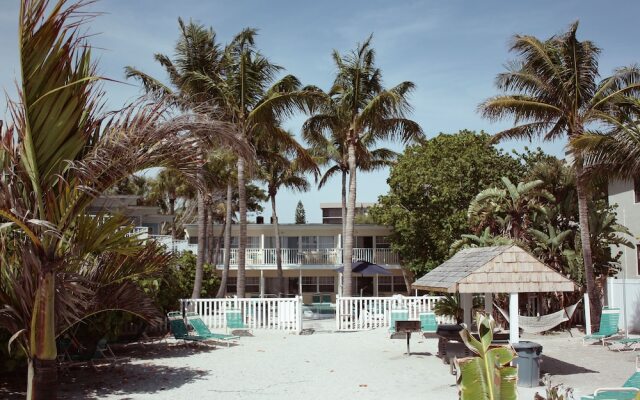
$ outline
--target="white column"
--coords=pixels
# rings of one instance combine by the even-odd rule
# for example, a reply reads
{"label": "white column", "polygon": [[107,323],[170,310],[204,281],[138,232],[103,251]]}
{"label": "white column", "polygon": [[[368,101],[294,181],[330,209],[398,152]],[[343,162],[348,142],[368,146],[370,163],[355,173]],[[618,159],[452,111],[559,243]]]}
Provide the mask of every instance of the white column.
{"label": "white column", "polygon": [[378,297],[379,295],[379,291],[378,287],[379,281],[379,276],[376,274],[374,277],[374,297]]}
{"label": "white column", "polygon": [[[338,273],[338,294],[343,295],[343,273]],[[349,296],[347,293],[347,297]]]}
{"label": "white column", "polygon": [[489,316],[493,315],[493,294],[491,293],[486,293],[485,292],[484,297],[485,307],[484,305],[485,313]]}
{"label": "white column", "polygon": [[262,234],[260,236],[260,248],[263,249],[264,249],[265,240],[265,236],[266,235]]}
{"label": "white column", "polygon": [[519,293],[509,293],[509,317],[510,321],[509,326],[509,331],[510,333],[509,340],[510,344],[519,343]]}
{"label": "white column", "polygon": [[461,304],[463,309],[463,321],[467,328],[471,330],[472,320],[472,293],[460,293]]}
{"label": "white column", "polygon": [[297,309],[297,330],[299,334],[301,332],[303,328],[303,324],[302,319],[303,321],[302,306],[303,302],[301,296],[296,296],[296,301],[297,301],[296,305]]}
{"label": "white column", "polygon": [[300,267],[299,270],[299,295],[302,296],[302,271]]}
{"label": "white column", "polygon": [[591,335],[592,331],[591,327],[590,306],[589,294],[585,292],[583,303],[584,301],[585,322],[585,331],[586,335]]}
{"label": "white column", "polygon": [[265,283],[264,270],[262,269],[260,269],[260,279],[259,283],[260,293],[260,298],[264,298],[265,290]]}

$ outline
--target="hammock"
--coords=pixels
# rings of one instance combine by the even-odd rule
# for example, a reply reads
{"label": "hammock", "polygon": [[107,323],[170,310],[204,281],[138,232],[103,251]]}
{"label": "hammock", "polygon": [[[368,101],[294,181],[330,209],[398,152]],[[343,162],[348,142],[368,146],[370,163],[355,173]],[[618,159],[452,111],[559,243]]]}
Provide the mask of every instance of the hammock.
{"label": "hammock", "polygon": [[[581,300],[577,302],[577,303],[553,313],[541,316],[536,316],[532,317],[528,316],[519,316],[519,326],[524,332],[531,333],[540,333],[551,329],[558,325],[571,319],[577,307]],[[509,313],[505,310],[501,308],[494,303],[494,305],[509,323]]]}

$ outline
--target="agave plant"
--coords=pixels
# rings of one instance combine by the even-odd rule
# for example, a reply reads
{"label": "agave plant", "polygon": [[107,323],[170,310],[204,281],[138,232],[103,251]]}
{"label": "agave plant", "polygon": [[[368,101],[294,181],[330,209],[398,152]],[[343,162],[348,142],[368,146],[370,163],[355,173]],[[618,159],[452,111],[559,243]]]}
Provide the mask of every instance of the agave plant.
{"label": "agave plant", "polygon": [[[202,163],[204,141],[235,145],[239,143],[227,125],[195,114],[170,118],[165,102],[151,103],[137,102],[114,113],[102,114],[102,97],[95,65],[91,60],[91,48],[80,30],[90,16],[81,10],[82,3],[69,4],[64,0],[51,4],[46,0],[24,0],[20,6],[19,33],[21,80],[18,102],[10,102],[11,123],[0,127],[0,327],[11,332],[10,344],[26,352],[29,361],[27,398],[56,398],[56,338],[71,326],[96,313],[111,310],[131,312],[152,322],[159,313],[137,284],[139,280],[155,276],[168,262],[170,256],[152,244],[145,244],[132,234],[125,217],[104,214],[88,215],[87,210],[95,197],[115,186],[135,172],[153,167],[176,168],[187,179],[195,179]],[[247,154],[249,150],[238,145],[237,151]]]}
{"label": "agave plant", "polygon": [[456,360],[459,369],[458,382],[460,400],[506,400],[517,399],[517,368],[509,365],[516,355],[511,346],[492,347],[493,333],[495,326],[495,322],[492,317],[478,313],[476,319],[480,340],[475,339],[466,328],[460,332],[465,345],[478,356]]}

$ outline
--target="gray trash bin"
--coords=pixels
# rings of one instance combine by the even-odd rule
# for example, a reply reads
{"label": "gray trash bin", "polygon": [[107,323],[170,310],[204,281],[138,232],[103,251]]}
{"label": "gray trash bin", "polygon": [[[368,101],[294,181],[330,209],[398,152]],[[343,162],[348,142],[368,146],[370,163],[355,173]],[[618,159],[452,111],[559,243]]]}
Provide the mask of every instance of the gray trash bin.
{"label": "gray trash bin", "polygon": [[514,359],[513,364],[518,367],[518,386],[527,387],[536,387],[540,385],[540,358],[542,351],[542,345],[532,342],[524,341],[513,345],[513,347],[517,354],[517,358]]}

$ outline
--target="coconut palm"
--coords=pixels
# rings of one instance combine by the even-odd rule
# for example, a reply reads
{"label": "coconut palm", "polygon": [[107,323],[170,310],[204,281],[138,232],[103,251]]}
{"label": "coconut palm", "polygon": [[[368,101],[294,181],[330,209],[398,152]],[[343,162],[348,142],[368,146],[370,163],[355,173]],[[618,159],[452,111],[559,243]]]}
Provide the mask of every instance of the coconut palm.
{"label": "coconut palm", "polygon": [[600,49],[589,41],[579,41],[576,36],[578,22],[574,22],[566,32],[543,41],[529,35],[515,35],[510,49],[518,54],[518,60],[508,66],[508,70],[497,77],[496,86],[505,93],[487,100],[478,107],[482,115],[492,120],[514,118],[515,126],[496,134],[496,140],[540,137],[549,141],[565,137],[568,141],[567,148],[572,154],[576,177],[580,231],[587,289],[591,303],[592,320],[595,326],[599,326],[600,298],[595,285],[588,220],[588,181],[584,173],[584,156],[574,144],[576,140],[599,124],[616,125],[615,120],[631,106],[627,98],[638,96],[640,76],[637,67],[617,69],[612,76],[598,81],[598,60]]}
{"label": "coconut palm", "polygon": [[[0,127],[0,263],[0,327],[12,333],[10,344],[25,351],[29,360],[28,399],[56,398],[56,337],[71,326],[96,313],[111,310],[127,311],[152,320],[158,313],[136,284],[136,280],[152,276],[167,263],[169,256],[152,244],[144,246],[127,225],[124,217],[104,215],[90,216],[86,211],[95,198],[136,172],[153,167],[177,168],[187,178],[194,179],[204,156],[197,150],[215,140],[236,146],[238,142],[228,125],[194,114],[167,119],[167,104],[138,102],[116,113],[100,114],[102,98],[95,65],[91,60],[91,50],[82,27],[87,15],[79,9],[83,3],[68,4],[63,0],[51,4],[46,0],[22,1],[19,18],[20,71],[19,101],[9,103],[11,120],[8,126]],[[250,150],[245,146],[237,146],[239,153],[247,154]]]}
{"label": "coconut palm", "polygon": [[478,231],[488,227],[496,234],[503,235],[513,240],[526,241],[529,227],[530,229],[537,217],[546,215],[547,210],[544,206],[545,202],[550,203],[555,201],[554,197],[548,192],[541,188],[545,183],[540,180],[529,182],[521,182],[515,185],[507,178],[503,176],[502,181],[505,187],[504,189],[496,188],[488,188],[479,193],[471,202],[468,209],[468,217],[470,226]]}
{"label": "coconut palm", "polygon": [[170,229],[171,235],[175,240],[177,238],[176,215],[176,201],[188,193],[191,190],[188,184],[177,170],[163,169],[151,182],[151,189],[149,194],[147,200],[157,204],[167,213],[172,216],[172,220]]}
{"label": "coconut palm", "polygon": [[260,165],[260,174],[267,187],[268,197],[271,203],[275,242],[276,260],[278,284],[278,292],[281,297],[285,289],[282,267],[282,259],[278,217],[276,203],[277,193],[283,188],[299,192],[309,191],[310,185],[305,175],[311,173],[317,176],[318,168],[312,156],[301,146],[297,142],[291,133],[287,133],[290,138],[285,141],[280,137],[276,140],[272,140],[270,136],[263,136],[261,142],[256,143],[258,161]]}
{"label": "coconut palm", "polygon": [[349,121],[349,127],[346,133],[347,162],[349,167],[349,194],[345,219],[343,260],[344,266],[343,295],[350,295],[352,288],[351,270],[356,197],[356,185],[357,157],[359,142],[372,144],[380,140],[399,139],[406,142],[422,136],[422,130],[417,123],[405,117],[411,108],[407,98],[414,88],[414,83],[406,81],[390,89],[384,89],[381,82],[381,72],[375,65],[375,53],[371,45],[371,36],[354,50],[344,55],[334,51],[333,58],[337,68],[337,72],[332,88],[329,93],[336,105],[340,121]]}

